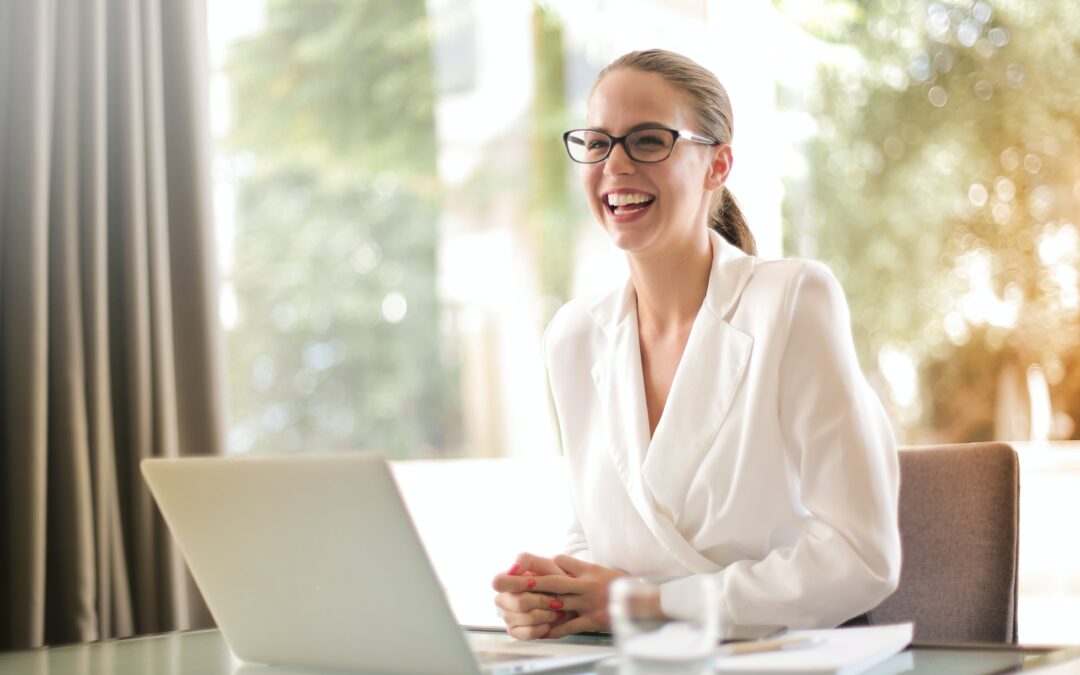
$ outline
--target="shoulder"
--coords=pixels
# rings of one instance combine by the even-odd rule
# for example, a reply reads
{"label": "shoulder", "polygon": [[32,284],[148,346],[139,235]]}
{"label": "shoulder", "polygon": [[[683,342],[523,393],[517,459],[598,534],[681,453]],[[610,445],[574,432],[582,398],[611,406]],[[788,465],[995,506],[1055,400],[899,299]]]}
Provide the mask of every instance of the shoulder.
{"label": "shoulder", "polygon": [[799,258],[785,258],[769,260],[755,260],[753,271],[743,290],[739,309],[761,310],[766,307],[784,311],[789,315],[798,305],[805,304],[808,298],[829,299],[843,298],[843,291],[839,281],[827,265],[819,261]]}
{"label": "shoulder", "polygon": [[556,313],[545,330],[543,342],[544,358],[550,385],[557,397],[559,391],[581,386],[581,377],[589,378],[592,366],[603,343],[603,331],[595,316],[597,302],[602,300],[602,295],[574,299],[562,306]]}
{"label": "shoulder", "polygon": [[546,355],[550,361],[553,356],[570,351],[579,351],[593,342],[601,331],[594,314],[597,305],[608,301],[612,293],[578,298],[569,301],[559,309],[549,323],[544,334],[544,346]]}
{"label": "shoulder", "polygon": [[591,303],[589,298],[574,298],[559,308],[549,323],[545,331],[545,343],[550,345],[563,343],[574,339],[594,330],[595,323],[590,315],[589,310]]}
{"label": "shoulder", "polygon": [[840,283],[826,264],[815,260],[788,258],[775,260],[755,260],[754,268],[742,291],[730,320],[733,326],[761,340],[784,344],[788,342],[793,330],[803,339],[809,339],[812,333],[850,331],[850,318],[846,300]]}
{"label": "shoulder", "polygon": [[785,258],[781,259],[756,260],[753,274],[747,288],[755,287],[759,288],[788,289],[804,283],[830,285],[840,285],[835,276],[826,264],[817,260],[798,258]]}

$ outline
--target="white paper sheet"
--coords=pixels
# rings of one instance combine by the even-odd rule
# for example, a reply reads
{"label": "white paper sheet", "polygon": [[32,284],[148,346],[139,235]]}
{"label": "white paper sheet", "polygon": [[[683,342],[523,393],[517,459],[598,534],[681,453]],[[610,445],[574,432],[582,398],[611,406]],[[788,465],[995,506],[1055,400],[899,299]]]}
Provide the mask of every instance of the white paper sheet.
{"label": "white paper sheet", "polygon": [[729,675],[749,675],[761,673],[796,673],[810,675],[854,675],[863,673],[903,650],[911,641],[914,630],[911,623],[893,625],[817,630],[789,631],[783,638],[803,637],[820,638],[821,642],[812,647],[734,656],[718,656],[716,662],[717,672]]}

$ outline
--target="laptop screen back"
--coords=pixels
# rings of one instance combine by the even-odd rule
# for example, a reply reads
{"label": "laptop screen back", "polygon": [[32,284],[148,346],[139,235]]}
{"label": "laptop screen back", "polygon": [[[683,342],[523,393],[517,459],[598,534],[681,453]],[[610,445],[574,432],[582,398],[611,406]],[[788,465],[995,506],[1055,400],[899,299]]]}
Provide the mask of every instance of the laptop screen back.
{"label": "laptop screen back", "polygon": [[246,661],[357,669],[391,673],[424,672],[448,674],[478,672],[478,668],[414,529],[384,458],[374,454],[352,454],[327,456],[155,459],[143,461],[142,472],[224,637],[238,657]]}

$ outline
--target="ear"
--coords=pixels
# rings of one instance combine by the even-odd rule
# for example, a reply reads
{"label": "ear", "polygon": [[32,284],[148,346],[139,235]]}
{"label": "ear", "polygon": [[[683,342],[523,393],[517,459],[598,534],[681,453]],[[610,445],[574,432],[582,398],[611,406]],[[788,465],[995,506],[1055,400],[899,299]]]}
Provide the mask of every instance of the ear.
{"label": "ear", "polygon": [[733,155],[729,144],[722,144],[715,148],[706,178],[704,187],[708,190],[714,190],[718,189],[724,185],[731,170],[733,162]]}

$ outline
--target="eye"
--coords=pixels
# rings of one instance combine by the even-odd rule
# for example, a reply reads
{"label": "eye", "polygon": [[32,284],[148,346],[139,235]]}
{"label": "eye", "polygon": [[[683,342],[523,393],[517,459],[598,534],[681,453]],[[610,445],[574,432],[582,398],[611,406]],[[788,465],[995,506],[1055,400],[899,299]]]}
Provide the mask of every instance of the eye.
{"label": "eye", "polygon": [[632,145],[645,149],[655,149],[666,148],[670,143],[670,137],[665,134],[653,132],[644,132],[639,134],[635,134],[631,140]]}
{"label": "eye", "polygon": [[594,138],[586,141],[586,147],[590,150],[604,150],[608,147],[609,143],[608,139],[604,138]]}

